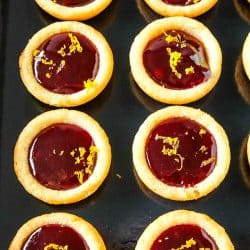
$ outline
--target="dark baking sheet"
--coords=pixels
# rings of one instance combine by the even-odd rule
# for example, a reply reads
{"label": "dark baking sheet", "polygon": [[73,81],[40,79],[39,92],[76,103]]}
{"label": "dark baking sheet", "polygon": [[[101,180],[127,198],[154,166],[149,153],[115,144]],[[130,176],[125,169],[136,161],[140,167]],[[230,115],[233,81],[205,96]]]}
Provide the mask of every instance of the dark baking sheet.
{"label": "dark baking sheet", "polygon": [[[225,227],[235,245],[236,249],[245,250],[250,250],[250,174],[247,168],[244,141],[250,129],[250,84],[243,72],[241,62],[239,58],[243,41],[249,31],[250,9],[246,0],[220,0],[216,7],[198,19],[205,23],[212,31],[220,42],[223,52],[223,71],[220,81],[213,91],[206,97],[190,106],[200,108],[206,111],[216,118],[223,126],[227,132],[230,140],[232,154],[232,158],[230,170],[225,180],[218,189],[206,197],[194,202],[177,202],[161,199],[147,190],[137,180],[133,171],[131,148],[133,138],[139,126],[150,113],[165,106],[152,100],[141,92],[131,78],[128,60],[129,49],[134,37],[147,23],[159,17],[147,8],[142,0],[114,0],[110,7],[98,17],[86,22],[103,32],[113,49],[115,60],[115,68],[112,80],[103,93],[93,101],[76,109],[86,112],[99,121],[109,136],[112,147],[113,157],[111,171],[103,186],[96,193],[86,200],[73,205],[61,206],[50,206],[37,200],[26,193],[16,178],[13,169],[13,148],[18,135],[27,122],[37,115],[51,108],[35,100],[26,90],[20,80],[18,69],[18,57],[30,37],[41,28],[57,20],[46,14],[38,8],[33,0],[2,0],[0,29],[1,33],[0,73],[1,81],[0,94],[1,116],[1,143],[0,180],[1,194],[0,249],[7,249],[8,245],[16,231],[24,222],[33,217],[45,213],[60,211],[70,212],[81,216],[93,224],[103,236],[108,249],[118,250],[133,249],[139,236],[147,225],[154,219],[165,212],[176,209],[190,209],[208,214]],[[117,174],[121,174],[122,178],[118,178]]]}

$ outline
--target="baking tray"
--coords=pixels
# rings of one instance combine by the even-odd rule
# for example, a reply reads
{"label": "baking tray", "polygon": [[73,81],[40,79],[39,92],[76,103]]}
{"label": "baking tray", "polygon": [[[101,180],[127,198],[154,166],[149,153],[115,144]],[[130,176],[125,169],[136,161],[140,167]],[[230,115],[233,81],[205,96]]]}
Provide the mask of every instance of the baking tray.
{"label": "baking tray", "polygon": [[114,52],[115,66],[113,77],[109,85],[99,97],[87,104],[76,108],[94,117],[103,127],[109,136],[112,147],[113,158],[110,174],[99,190],[89,198],[73,205],[57,206],[51,206],[41,202],[26,193],[16,178],[13,169],[13,148],[18,135],[27,122],[39,114],[52,108],[37,101],[27,92],[20,80],[18,69],[18,57],[30,37],[41,28],[57,20],[39,10],[33,0],[2,0],[0,29],[1,33],[0,75],[1,79],[0,92],[1,118],[1,148],[0,180],[1,194],[0,249],[7,249],[8,245],[16,231],[25,221],[40,214],[61,211],[77,214],[92,223],[102,235],[109,250],[126,250],[133,249],[139,236],[147,225],[158,216],[168,211],[176,209],[189,209],[205,213],[213,218],[225,227],[237,249],[244,250],[250,250],[250,175],[246,159],[245,140],[250,129],[250,84],[243,71],[240,56],[243,41],[249,31],[250,9],[246,0],[222,0],[210,11],[198,19],[208,26],[220,42],[223,52],[223,71],[219,83],[208,96],[197,102],[189,105],[193,107],[200,108],[215,117],[218,122],[225,128],[230,140],[232,159],[229,173],[223,183],[213,192],[207,196],[197,201],[187,202],[176,202],[162,199],[147,190],[137,179],[134,173],[132,161],[131,146],[135,134],[139,126],[149,114],[165,105],[154,101],[142,93],[131,78],[128,60],[129,48],[136,34],[149,22],[159,17],[146,7],[142,0],[114,0],[110,7],[99,16],[86,22],[104,33]]}

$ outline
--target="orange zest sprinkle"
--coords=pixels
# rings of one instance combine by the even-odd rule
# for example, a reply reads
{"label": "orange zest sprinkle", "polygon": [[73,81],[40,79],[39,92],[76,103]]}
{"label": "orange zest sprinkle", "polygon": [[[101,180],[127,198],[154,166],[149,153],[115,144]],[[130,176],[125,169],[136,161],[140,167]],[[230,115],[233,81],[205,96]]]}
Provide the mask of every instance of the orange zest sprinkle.
{"label": "orange zest sprinkle", "polygon": [[68,250],[68,245],[62,246],[57,244],[51,243],[47,245],[44,247],[44,250]]}
{"label": "orange zest sprinkle", "polygon": [[189,240],[187,240],[185,244],[178,248],[173,248],[170,250],[181,250],[191,248],[191,247],[196,245],[197,244],[195,240],[192,238]]}

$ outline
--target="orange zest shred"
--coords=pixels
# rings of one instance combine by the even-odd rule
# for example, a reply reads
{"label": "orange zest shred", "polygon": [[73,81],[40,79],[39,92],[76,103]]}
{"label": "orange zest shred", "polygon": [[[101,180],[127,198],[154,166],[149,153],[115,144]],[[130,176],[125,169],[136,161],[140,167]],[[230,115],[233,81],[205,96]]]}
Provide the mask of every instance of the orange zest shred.
{"label": "orange zest shred", "polygon": [[212,157],[206,160],[202,161],[201,166],[202,167],[206,166],[214,162],[216,159],[215,157]]}
{"label": "orange zest shred", "polygon": [[64,57],[68,54],[65,52],[66,47],[65,43],[57,52],[59,54],[63,57]]}
{"label": "orange zest shred", "polygon": [[[62,56],[62,57],[69,56],[78,52],[78,53],[82,53],[83,51],[83,49],[77,37],[71,33],[68,33],[68,36],[70,39],[71,44],[70,44],[68,48],[67,47],[65,44],[56,52]],[[66,53],[66,48],[69,51],[67,52]]]}
{"label": "orange zest shred", "polygon": [[199,150],[199,151],[203,153],[207,151],[208,148],[204,145],[202,145]]}
{"label": "orange zest shred", "polygon": [[187,75],[195,73],[194,67],[193,66],[189,66],[191,67],[185,68],[185,74]]}
{"label": "orange zest shred", "polygon": [[61,60],[61,61],[58,67],[57,68],[56,72],[57,74],[62,71],[62,70],[64,67],[66,63],[66,61],[65,60]]}
{"label": "orange zest shred", "polygon": [[170,250],[181,250],[191,248],[191,247],[196,245],[197,244],[195,240],[192,238],[188,240],[187,239],[186,243],[178,248],[173,248]]}
{"label": "orange zest shred", "polygon": [[[87,164],[87,166],[84,170],[76,171],[75,170],[74,175],[76,175],[78,179],[81,184],[83,183],[83,178],[85,173],[86,174],[91,175],[93,171],[94,162],[96,157],[97,151],[98,153],[98,149],[97,147],[92,145],[89,149],[89,154],[86,160],[86,163],[83,163],[84,165]],[[80,164],[83,160],[85,160],[86,149],[83,147],[79,147],[74,149],[70,152],[71,157],[74,158],[75,162],[75,166],[76,165]]]}
{"label": "orange zest shred", "polygon": [[[86,152],[86,149],[83,147],[79,147],[74,149],[70,152],[70,155],[74,158],[75,162],[75,165],[80,164],[83,159],[84,161],[84,156]],[[76,153],[78,153],[78,156],[76,156]]]}
{"label": "orange zest shred", "polygon": [[199,132],[199,135],[202,135],[206,134],[206,130],[202,128],[201,128]]}
{"label": "orange zest shred", "polygon": [[163,142],[163,144],[167,144],[172,147],[170,148],[166,147],[166,145],[163,145],[162,151],[161,151],[163,155],[172,156],[177,156],[173,159],[178,163],[180,163],[180,167],[176,170],[180,171],[182,170],[184,161],[185,159],[182,155],[177,152],[179,147],[179,144],[180,142],[178,137],[169,137],[161,136],[157,134],[156,133],[155,140],[162,140]]}
{"label": "orange zest shred", "polygon": [[92,145],[89,150],[90,152],[88,157],[87,158],[87,163],[88,167],[92,167],[94,164],[94,159],[95,159],[97,152],[98,154],[98,149],[97,147]]}
{"label": "orange zest shred", "polygon": [[78,180],[80,184],[83,184],[84,171],[82,170],[78,171],[76,171],[75,170],[74,175],[76,175]]}
{"label": "orange zest shred", "polygon": [[37,49],[33,51],[33,57],[35,57],[39,55],[40,54],[40,50]]}
{"label": "orange zest shred", "polygon": [[51,76],[52,74],[48,72],[46,74],[46,78],[51,78]]}
{"label": "orange zest shred", "polygon": [[72,150],[70,153],[70,154],[73,158],[75,155],[75,150]]}
{"label": "orange zest shred", "polygon": [[165,41],[168,43],[173,43],[171,42],[179,43],[181,40],[180,36],[178,33],[176,36],[172,36],[171,34],[164,33],[165,35]]}
{"label": "orange zest shred", "polygon": [[76,36],[71,33],[68,34],[68,35],[71,41],[71,45],[69,47],[69,51],[68,55],[72,55],[72,54],[77,52],[82,53],[83,49],[80,44],[80,43],[77,38]]}
{"label": "orange zest shred", "polygon": [[47,245],[44,247],[44,250],[68,250],[68,245],[62,246],[57,244],[51,243]]}
{"label": "orange zest shred", "polygon": [[180,52],[176,51],[172,51],[171,48],[166,48],[167,51],[169,55],[169,64],[172,71],[178,79],[181,79],[182,75],[179,71],[178,73],[177,67],[179,63],[181,63],[182,58],[182,54]]}
{"label": "orange zest shred", "polygon": [[83,81],[83,85],[86,90],[88,91],[92,89],[96,84],[96,82],[91,79],[87,79],[89,80]]}
{"label": "orange zest shred", "polygon": [[175,42],[176,43],[182,48],[186,47],[186,40],[182,40],[181,36],[180,34],[174,35],[169,34],[165,32],[164,31],[165,39],[166,43],[169,43],[167,44]]}

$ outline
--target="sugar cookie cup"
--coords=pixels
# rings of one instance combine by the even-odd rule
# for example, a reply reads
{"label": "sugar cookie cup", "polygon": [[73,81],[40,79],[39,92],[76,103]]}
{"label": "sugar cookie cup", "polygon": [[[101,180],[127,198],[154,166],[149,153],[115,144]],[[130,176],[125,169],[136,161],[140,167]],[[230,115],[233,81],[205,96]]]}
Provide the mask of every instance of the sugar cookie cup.
{"label": "sugar cookie cup", "polygon": [[217,188],[224,179],[229,169],[231,155],[228,138],[224,130],[211,116],[200,110],[188,107],[180,106],[171,106],[155,112],[149,116],[141,125],[134,138],[132,149],[134,167],[139,178],[149,190],[162,197],[168,199],[180,201],[193,200],[198,199],[208,194]]}
{"label": "sugar cookie cup", "polygon": [[[49,105],[59,107],[71,107],[81,105],[90,101],[100,94],[107,85],[111,78],[113,70],[113,55],[110,47],[103,35],[93,28],[85,24],[77,22],[57,22],[46,27],[37,32],[29,41],[19,59],[20,76],[27,90],[36,98],[40,101]],[[91,68],[88,66],[91,62]]]}
{"label": "sugar cookie cup", "polygon": [[[45,249],[67,249],[73,246],[78,243],[78,249],[86,249],[85,247],[92,250],[105,250],[106,248],[103,240],[101,236],[94,226],[88,222],[81,218],[75,215],[67,213],[53,213],[49,214],[45,214],[31,219],[19,228],[10,245],[8,249],[13,250],[21,249],[25,246],[30,245],[34,247],[39,247],[39,243]],[[33,240],[36,236],[36,240],[32,242],[32,238]],[[70,238],[71,242],[69,241],[67,242]]]}
{"label": "sugar cookie cup", "polygon": [[59,110],[49,111],[44,113],[31,120],[21,132],[16,143],[14,151],[14,169],[18,179],[26,191],[36,198],[50,204],[68,204],[80,201],[86,198],[95,192],[102,184],[108,174],[111,162],[111,149],[107,135],[98,123],[93,118],[82,112],[72,110],[58,109]]}
{"label": "sugar cookie cup", "polygon": [[[224,228],[207,215],[191,211],[185,210],[175,210],[162,215],[156,219],[150,224],[146,228],[140,237],[134,250],[148,250],[157,249],[156,246],[157,244],[162,247],[165,244],[170,247],[165,249],[182,249],[192,247],[192,246],[197,247],[200,249],[214,249],[213,246],[216,245],[218,249],[234,250],[234,247],[229,237]],[[192,235],[192,233],[188,232],[188,228],[189,230],[194,233],[200,230],[203,234],[203,236],[198,233],[196,235]],[[200,241],[196,240],[199,234]],[[210,246],[202,248],[205,244]],[[177,231],[175,236],[174,231]],[[182,235],[186,233],[188,235]],[[186,238],[188,236],[192,236],[190,237]]]}
{"label": "sugar cookie cup", "polygon": [[[184,17],[171,17],[154,21],[148,25],[137,35],[132,44],[129,57],[131,70],[133,77],[140,88],[150,97],[160,102],[171,104],[183,104],[192,102],[200,99],[209,93],[214,87],[218,81],[221,74],[222,64],[222,53],[219,44],[213,35],[206,26],[199,22],[190,18]],[[194,54],[198,51],[185,40],[185,36],[190,39],[196,41],[203,50],[203,59],[199,59],[197,63],[192,60],[193,56],[200,58],[200,54]],[[193,74],[197,74],[201,75],[199,82],[195,82],[189,79]],[[185,56],[184,55],[186,49],[192,50],[191,55]],[[155,57],[152,62],[147,62],[149,56],[153,57],[155,52]],[[161,53],[161,59],[155,60],[157,53]],[[152,48],[157,47],[159,42],[161,51]],[[189,63],[185,63],[188,59]]]}
{"label": "sugar cookie cup", "polygon": [[247,76],[250,81],[250,33],[249,33],[246,38],[244,42],[242,53],[242,60],[244,69]]}

